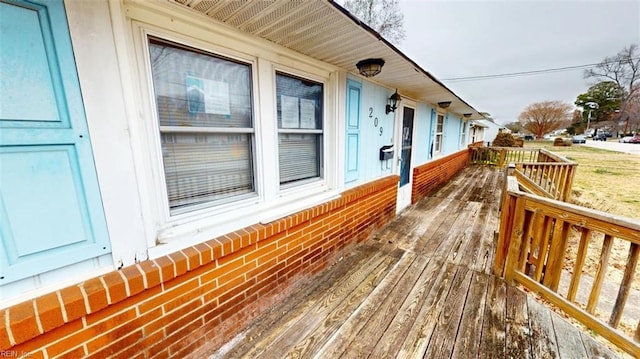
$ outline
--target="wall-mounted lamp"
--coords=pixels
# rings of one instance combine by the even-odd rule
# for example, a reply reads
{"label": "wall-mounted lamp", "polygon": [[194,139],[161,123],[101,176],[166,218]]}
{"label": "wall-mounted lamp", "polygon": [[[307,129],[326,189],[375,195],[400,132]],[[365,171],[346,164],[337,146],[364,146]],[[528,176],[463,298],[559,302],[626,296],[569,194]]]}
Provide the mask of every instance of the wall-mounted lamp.
{"label": "wall-mounted lamp", "polygon": [[438,102],[438,106],[441,108],[447,108],[451,105],[451,101],[444,101],[442,102]]}
{"label": "wall-mounted lamp", "polygon": [[462,115],[466,118],[470,118],[472,115],[472,113],[466,113]]}
{"label": "wall-mounted lamp", "polygon": [[396,88],[395,93],[391,95],[386,106],[385,113],[388,114],[391,112],[395,112],[395,111],[398,107],[398,105],[401,101],[401,97],[398,93]]}
{"label": "wall-mounted lamp", "polygon": [[358,68],[359,73],[365,77],[372,77],[380,73],[385,62],[382,58],[371,58],[369,59],[361,60],[356,64],[357,70]]}

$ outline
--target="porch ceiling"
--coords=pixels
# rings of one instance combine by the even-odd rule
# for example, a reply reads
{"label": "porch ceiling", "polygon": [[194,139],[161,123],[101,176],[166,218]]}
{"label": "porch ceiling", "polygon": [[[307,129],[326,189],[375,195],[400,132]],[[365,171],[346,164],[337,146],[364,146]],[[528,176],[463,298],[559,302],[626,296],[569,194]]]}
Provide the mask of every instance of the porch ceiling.
{"label": "porch ceiling", "polygon": [[386,61],[382,72],[373,79],[380,84],[392,88],[397,88],[400,94],[432,104],[444,101],[452,101],[448,110],[458,114],[472,113],[471,119],[485,118],[480,113],[401,52],[379,34],[360,21],[332,0],[310,0],[306,1],[272,0],[250,1],[228,0],[169,0],[243,31],[319,60],[332,64],[354,74],[358,74],[355,64],[361,60],[369,58],[382,58]]}

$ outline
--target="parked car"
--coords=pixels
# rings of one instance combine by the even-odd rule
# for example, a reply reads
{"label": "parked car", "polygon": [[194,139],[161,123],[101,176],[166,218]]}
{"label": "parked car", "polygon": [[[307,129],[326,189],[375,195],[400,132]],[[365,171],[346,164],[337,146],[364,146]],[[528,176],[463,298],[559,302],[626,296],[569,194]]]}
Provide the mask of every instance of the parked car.
{"label": "parked car", "polygon": [[586,137],[583,135],[576,135],[572,137],[572,143],[577,143],[579,144],[583,143],[582,144],[586,143]]}
{"label": "parked car", "polygon": [[595,141],[606,141],[607,139],[607,138],[606,134],[602,133],[600,133],[593,137],[594,142]]}
{"label": "parked car", "polygon": [[524,140],[528,141],[532,141],[536,138],[532,135],[525,135],[524,138]]}
{"label": "parked car", "polygon": [[631,143],[640,144],[640,136],[638,135],[637,135],[633,137],[626,142]]}
{"label": "parked car", "polygon": [[635,137],[632,136],[626,136],[619,139],[620,144],[621,143],[627,143],[633,138]]}

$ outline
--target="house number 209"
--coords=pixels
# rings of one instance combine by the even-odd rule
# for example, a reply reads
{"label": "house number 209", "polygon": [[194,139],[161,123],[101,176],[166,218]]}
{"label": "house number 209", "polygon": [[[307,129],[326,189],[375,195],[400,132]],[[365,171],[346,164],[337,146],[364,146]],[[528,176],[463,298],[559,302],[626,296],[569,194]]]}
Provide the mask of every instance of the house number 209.
{"label": "house number 209", "polygon": [[[373,118],[373,111],[374,111],[373,107],[369,107],[369,118]],[[375,117],[374,120],[374,127],[378,127],[379,123],[379,121],[378,117]],[[379,130],[379,136],[382,136],[383,134],[383,127],[380,127]]]}

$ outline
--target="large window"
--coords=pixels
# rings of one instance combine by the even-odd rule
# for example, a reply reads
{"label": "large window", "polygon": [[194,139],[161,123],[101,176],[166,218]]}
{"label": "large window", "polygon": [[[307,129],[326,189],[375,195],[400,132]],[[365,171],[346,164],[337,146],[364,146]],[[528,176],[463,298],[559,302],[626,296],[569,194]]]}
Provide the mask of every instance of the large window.
{"label": "large window", "polygon": [[460,147],[462,147],[466,146],[466,133],[467,123],[464,121],[462,121],[461,124],[461,130],[460,143]]}
{"label": "large window", "polygon": [[436,128],[434,142],[434,153],[438,153],[442,152],[444,125],[444,114],[442,114],[438,113],[437,115]]}
{"label": "large window", "polygon": [[250,65],[153,38],[149,38],[150,58],[158,117],[165,179],[170,210],[174,214],[208,206],[255,192],[254,165],[254,140],[251,69]]}
{"label": "large window", "polygon": [[323,169],[322,151],[323,147],[323,84],[280,73],[276,73],[276,92],[278,131],[279,171],[280,185],[285,186],[301,181],[322,177]]}

